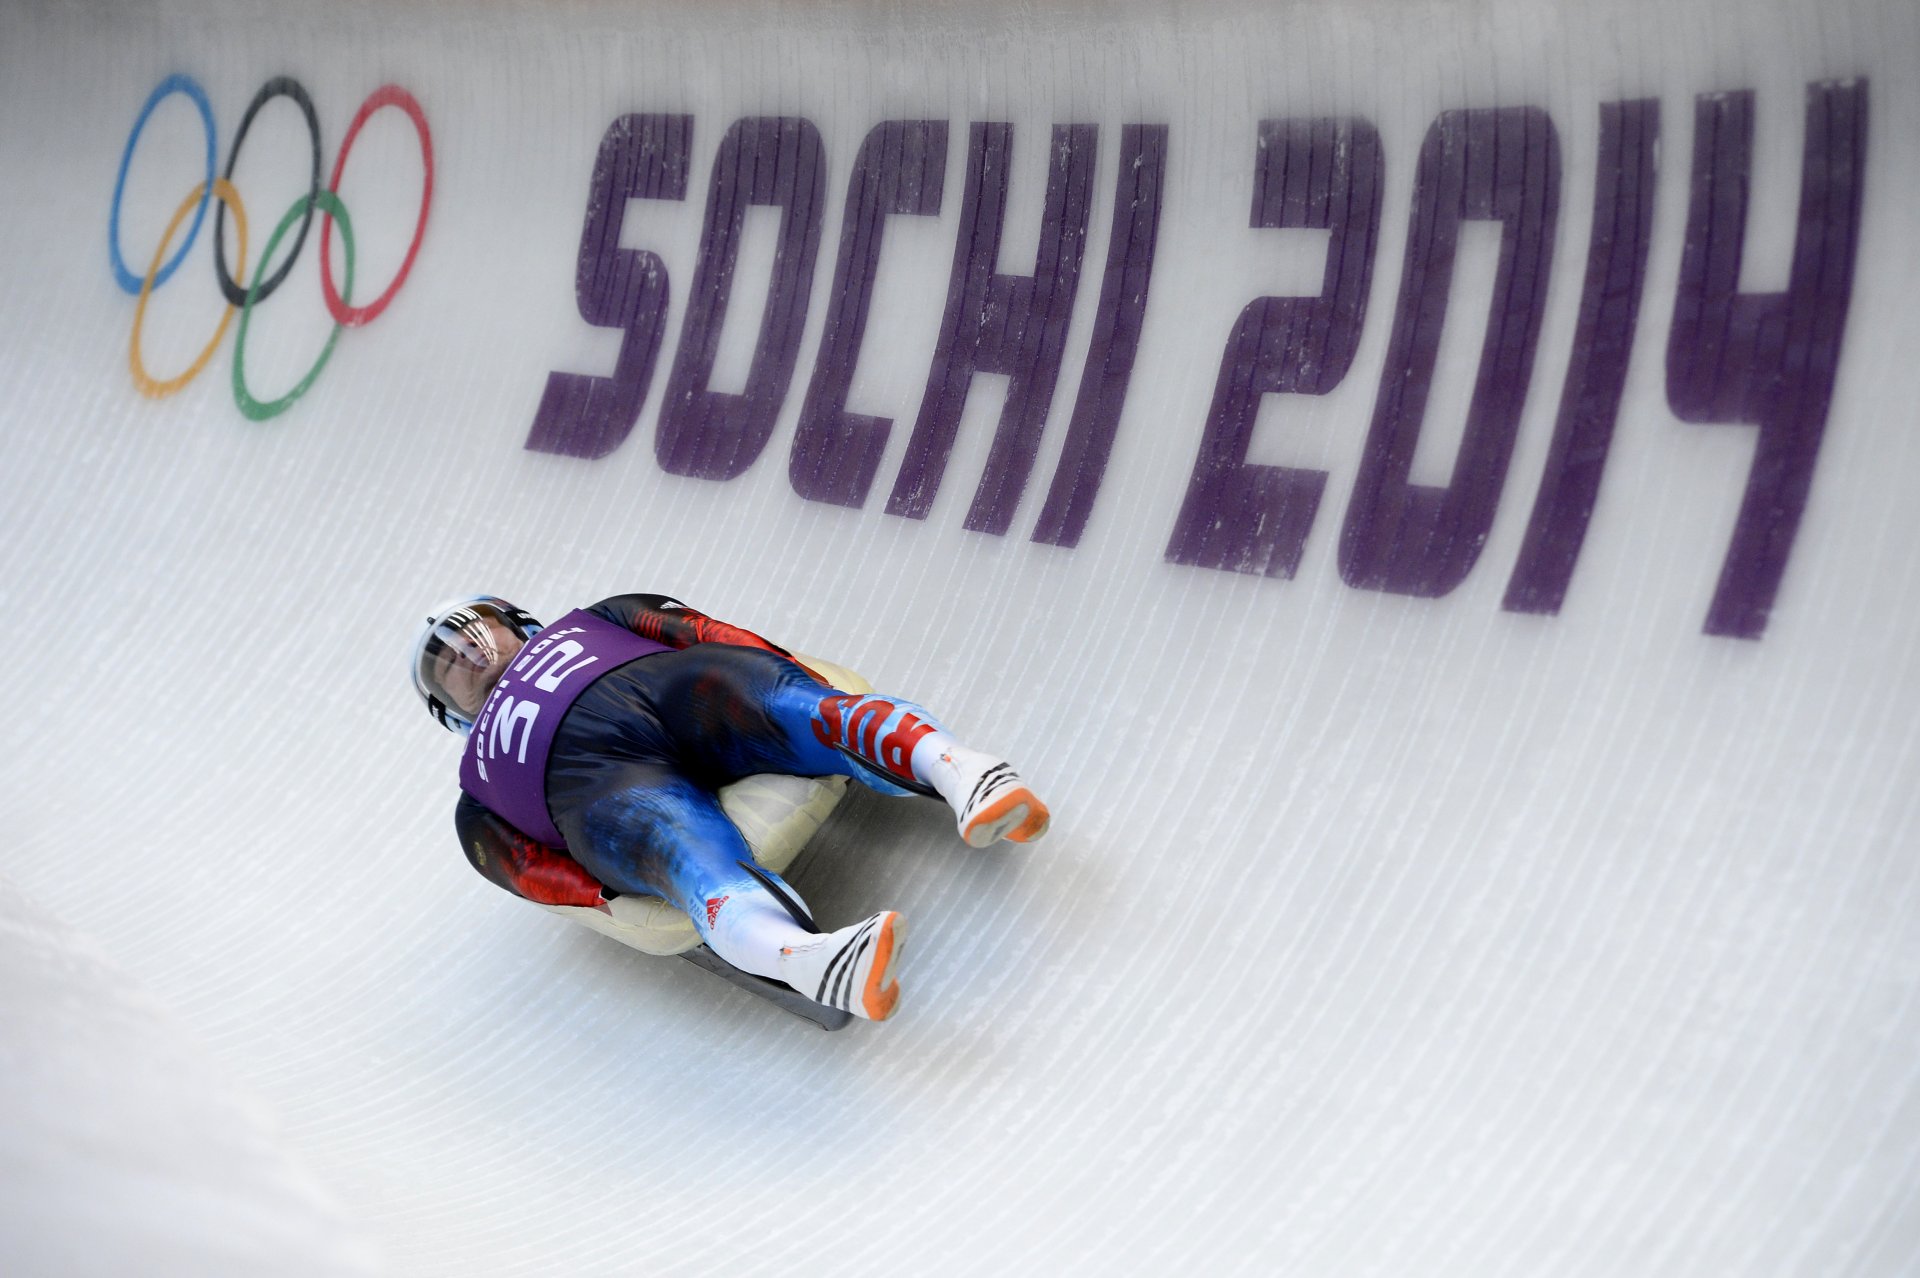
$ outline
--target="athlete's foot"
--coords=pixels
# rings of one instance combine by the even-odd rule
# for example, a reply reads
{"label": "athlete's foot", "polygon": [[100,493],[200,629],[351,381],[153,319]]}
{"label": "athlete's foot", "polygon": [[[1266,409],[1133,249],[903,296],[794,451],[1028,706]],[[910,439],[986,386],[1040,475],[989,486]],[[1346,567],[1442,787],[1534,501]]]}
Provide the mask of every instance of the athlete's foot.
{"label": "athlete's foot", "polygon": [[900,991],[893,974],[900,958],[906,934],[906,920],[898,912],[884,911],[858,923],[781,950],[781,978],[800,993],[819,1003],[874,1021],[886,1020],[896,1009]]}
{"label": "athlete's foot", "polygon": [[955,809],[960,835],[969,846],[984,847],[1002,839],[1023,843],[1038,841],[1048,830],[1051,816],[1046,805],[1007,763],[983,753],[956,747],[942,752],[938,760],[941,793]]}

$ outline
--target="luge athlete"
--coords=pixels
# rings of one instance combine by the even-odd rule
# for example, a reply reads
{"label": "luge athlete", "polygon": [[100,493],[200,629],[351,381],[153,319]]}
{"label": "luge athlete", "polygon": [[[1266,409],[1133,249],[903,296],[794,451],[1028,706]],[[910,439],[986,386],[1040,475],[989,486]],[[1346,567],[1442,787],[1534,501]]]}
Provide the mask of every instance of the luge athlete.
{"label": "luge athlete", "polygon": [[479,873],[510,892],[549,905],[596,905],[610,893],[657,895],[686,913],[710,949],[740,970],[781,982],[819,1003],[877,1021],[893,1014],[905,920],[892,910],[824,935],[802,924],[810,917],[789,885],[759,865],[716,797],[720,787],[751,774],[846,775],[883,794],[937,796],[953,807],[961,836],[971,846],[1038,840],[1048,828],[1049,809],[1005,761],[961,744],[924,708],[900,698],[838,691],[781,647],[662,595],[627,594],[570,612],[548,626],[497,596],[470,597],[436,610],[415,644],[414,687],[439,723],[466,736],[455,821],[463,848]]}

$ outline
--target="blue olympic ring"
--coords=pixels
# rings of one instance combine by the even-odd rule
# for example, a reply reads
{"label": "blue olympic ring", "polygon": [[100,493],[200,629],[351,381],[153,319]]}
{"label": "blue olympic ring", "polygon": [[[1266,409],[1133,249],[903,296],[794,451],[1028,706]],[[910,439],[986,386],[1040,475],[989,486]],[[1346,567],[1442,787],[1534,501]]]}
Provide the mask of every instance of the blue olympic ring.
{"label": "blue olympic ring", "polygon": [[125,263],[119,244],[120,211],[128,170],[142,130],[152,112],[163,99],[174,93],[184,93],[198,106],[206,139],[206,170],[204,190],[189,230],[180,248],[155,276],[153,286],[157,287],[165,283],[193,245],[213,192],[216,170],[216,132],[210,100],[204,88],[189,75],[177,74],[168,77],[153,91],[140,112],[131,132],[119,167],[109,219],[109,239],[110,259],[116,280],[126,293],[137,296],[142,292],[144,275],[130,270]]}

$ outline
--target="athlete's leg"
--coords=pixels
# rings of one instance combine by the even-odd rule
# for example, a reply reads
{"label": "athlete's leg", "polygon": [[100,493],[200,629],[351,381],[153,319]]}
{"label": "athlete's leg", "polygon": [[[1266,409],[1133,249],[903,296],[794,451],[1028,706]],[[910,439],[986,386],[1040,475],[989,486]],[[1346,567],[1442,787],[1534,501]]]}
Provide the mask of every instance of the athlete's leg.
{"label": "athlete's leg", "polygon": [[823,937],[814,929],[804,903],[782,879],[754,863],[750,847],[711,793],[662,765],[633,763],[621,769],[621,784],[573,811],[562,826],[569,850],[587,871],[613,891],[659,896],[686,913],[712,951],[742,971],[784,982],[808,996],[874,1020],[890,1015],[899,990],[890,977],[904,936],[904,920],[890,911]]}
{"label": "athlete's leg", "polygon": [[[658,896],[687,914],[704,940],[736,968],[775,978],[778,950],[810,934],[794,912],[807,913],[804,905],[788,886],[754,866],[751,849],[709,793],[661,765],[631,764],[620,769],[622,784],[575,810],[563,829],[570,852],[596,879],[617,892]],[[775,892],[783,893],[795,903],[792,909]]]}
{"label": "athlete's leg", "polygon": [[766,770],[801,775],[848,775],[883,793],[935,795],[950,803],[966,842],[979,847],[1003,837],[1025,842],[1044,835],[1049,821],[1048,809],[1003,759],[964,745],[925,708],[913,702],[881,694],[851,694],[824,687],[792,662],[763,651],[719,645],[703,645],[658,658],[665,678],[654,688],[663,723],[701,764],[730,777]]}

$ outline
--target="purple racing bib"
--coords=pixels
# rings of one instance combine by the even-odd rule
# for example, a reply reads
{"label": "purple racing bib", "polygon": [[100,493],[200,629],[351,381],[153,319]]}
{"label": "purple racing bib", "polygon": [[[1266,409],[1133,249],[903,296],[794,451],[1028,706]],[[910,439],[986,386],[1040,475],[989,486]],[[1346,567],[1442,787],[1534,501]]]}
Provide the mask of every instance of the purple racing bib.
{"label": "purple racing bib", "polygon": [[563,716],[580,694],[599,677],[637,658],[674,650],[583,610],[574,610],[539,632],[522,650],[491,692],[470,732],[460,771],[461,789],[522,832],[545,843],[564,847],[564,839],[552,822],[545,796],[545,772],[552,744]]}

